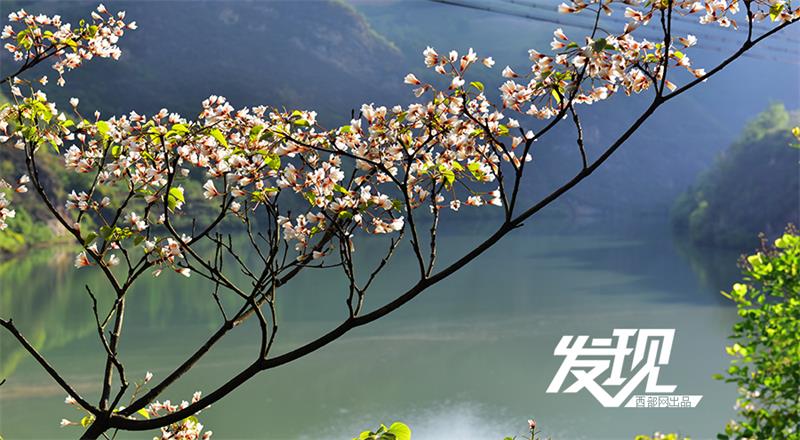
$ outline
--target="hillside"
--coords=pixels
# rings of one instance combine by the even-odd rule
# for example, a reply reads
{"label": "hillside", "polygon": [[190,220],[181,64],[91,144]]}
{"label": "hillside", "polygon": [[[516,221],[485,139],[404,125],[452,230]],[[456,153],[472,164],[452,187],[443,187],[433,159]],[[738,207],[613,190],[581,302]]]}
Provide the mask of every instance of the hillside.
{"label": "hillside", "polygon": [[[117,63],[97,59],[69,75],[67,88],[57,88],[52,80],[45,90],[62,108],[72,95],[81,99],[81,109],[101,109],[103,117],[132,111],[150,115],[164,107],[189,116],[198,112],[200,102],[211,94],[226,95],[235,106],[263,104],[316,110],[325,126],[341,125],[364,101],[385,105],[410,102],[414,97],[401,80],[409,71],[429,80],[434,76],[422,66],[421,51],[429,44],[441,50],[474,48],[479,54],[492,55],[500,68],[507,64],[524,70],[529,47],[547,47],[554,25],[429,2],[375,1],[314,1],[292,2],[258,1],[139,2],[120,0],[110,6],[123,10],[140,26],[119,42],[125,53]],[[742,58],[701,89],[678,98],[645,125],[609,162],[549,210],[575,216],[596,215],[629,216],[666,214],[674,200],[735,137],[737,131],[752,114],[751,108],[762,108],[771,100],[783,100],[790,108],[798,106],[797,64],[781,64],[787,68],[763,71],[761,59]],[[538,143],[533,153],[535,167],[526,178],[523,204],[532,202],[575,173],[580,166],[573,127],[565,123]],[[619,97],[582,109],[588,153],[594,158],[620,134],[650,100],[651,96]],[[17,8],[60,14],[67,20],[78,20],[96,6],[95,2],[7,1],[0,3],[2,16]],[[502,79],[499,68],[475,71],[475,79],[484,82],[493,100]],[[699,50],[691,56],[701,66],[712,66],[721,53]],[[1,176],[9,179],[19,175],[5,156]],[[0,73],[7,73],[13,66],[6,53],[0,54]],[[465,211],[460,219],[490,215],[488,210]],[[744,90],[735,78],[759,77]],[[564,26],[571,35],[584,30]],[[45,65],[40,73],[53,75]],[[535,127],[542,121],[525,121]]]}
{"label": "hillside", "polygon": [[[134,111],[150,115],[164,107],[191,117],[199,111],[201,101],[212,94],[227,96],[235,106],[268,105],[316,109],[323,123],[337,124],[350,119],[352,109],[358,109],[361,103],[377,97],[392,97],[406,91],[399,75],[396,81],[386,81],[387,77],[398,74],[403,57],[395,46],[371,28],[362,15],[342,1],[292,2],[184,2],[162,1],[145,2],[117,1],[112,5],[115,10],[123,10],[140,26],[119,42],[124,52],[118,63],[97,59],[76,71],[67,73],[68,87],[58,88],[52,79],[44,91],[63,109],[70,97],[80,97],[82,109],[99,109],[106,116]],[[50,216],[32,193],[12,196],[17,215],[0,239],[0,253],[14,253],[36,244],[52,241],[58,228],[44,223]],[[77,22],[96,7],[97,2],[3,1],[0,10],[3,16],[16,9],[62,15],[65,21]],[[56,197],[62,200],[66,190],[82,186],[71,173],[63,173],[56,157],[43,158],[43,180]],[[9,148],[0,148],[0,176],[10,182],[24,174],[24,160],[20,151]],[[0,74],[9,74],[16,65],[5,50],[0,56]],[[54,71],[43,65],[36,74],[53,76]]]}
{"label": "hillside", "polygon": [[[716,155],[734,140],[746,121],[773,101],[784,102],[790,109],[800,106],[799,66],[790,60],[781,61],[775,69],[764,69],[765,57],[781,56],[766,47],[755,48],[753,56],[740,59],[701,87],[672,101],[648,122],[602,168],[556,203],[576,217],[588,214],[622,217],[648,215],[661,217],[667,215],[674,200],[705,169],[712,164]],[[463,52],[472,46],[479,54],[493,55],[499,69],[509,64],[519,72],[527,71],[527,49],[547,49],[557,24],[428,1],[382,0],[350,0],[375,28],[397,45],[411,62],[405,68],[422,78],[426,71],[421,65],[420,55],[427,45],[443,50],[456,49]],[[532,197],[544,194],[573,175],[580,167],[574,130],[568,122],[537,144],[534,154],[535,167],[528,176],[526,191]],[[596,157],[635,119],[652,98],[649,94],[630,96],[617,96],[608,101],[580,108],[589,155]],[[688,17],[675,32],[699,32],[700,43],[689,52],[695,65],[709,68],[719,62],[724,53],[733,52],[741,35],[734,32],[686,23]],[[497,10],[517,11],[572,23],[584,23],[589,17],[567,17],[556,12],[560,0],[551,0],[536,8],[524,5],[532,2],[453,2],[487,5]],[[479,69],[472,73],[485,84],[490,96],[496,98],[496,89],[503,80],[498,69],[490,71]],[[800,29],[788,29],[769,45],[795,51]],[[570,36],[584,35],[587,29],[564,24],[562,29]],[[681,83],[690,78],[676,71],[672,80]],[[541,121],[530,121],[532,126],[542,126]],[[609,22],[610,31],[620,24]],[[743,84],[741,78],[755,79]]]}
{"label": "hillside", "polygon": [[[351,110],[359,108],[362,102],[391,95],[393,84],[395,94],[405,90],[399,68],[402,58],[397,48],[371,28],[365,18],[345,3],[337,1],[291,2],[239,1],[200,1],[186,2],[164,1],[116,1],[110,6],[115,10],[126,10],[128,19],[137,21],[138,29],[127,34],[120,42],[124,54],[119,61],[95,60],[69,75],[67,88],[59,88],[51,83],[46,90],[59,102],[76,95],[87,108],[98,108],[107,113],[127,113],[132,110],[147,114],[166,108],[190,116],[199,112],[201,101],[212,94],[227,96],[234,106],[271,105],[318,110],[323,121],[332,123],[349,119]],[[20,7],[32,11],[62,14],[65,20],[76,21],[87,16],[98,2],[3,1],[2,14]],[[1,57],[4,74],[12,65],[7,53]],[[46,66],[41,73],[52,74]]]}
{"label": "hillside", "polygon": [[798,124],[798,115],[789,113],[782,104],[773,104],[746,126],[739,139],[720,155],[712,167],[703,174],[677,201],[673,209],[673,222],[677,230],[686,234],[693,243],[737,247],[750,247],[754,245],[753,238],[762,231],[770,236],[780,233],[788,222],[797,224],[800,219],[800,176],[798,165],[800,150],[789,146],[793,141],[790,130],[792,126]]}

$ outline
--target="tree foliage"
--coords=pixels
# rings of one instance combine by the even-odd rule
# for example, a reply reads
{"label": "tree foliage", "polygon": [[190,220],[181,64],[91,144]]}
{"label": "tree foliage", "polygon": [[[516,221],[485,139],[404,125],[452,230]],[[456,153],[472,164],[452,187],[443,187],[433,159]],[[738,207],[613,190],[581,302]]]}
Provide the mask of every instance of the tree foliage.
{"label": "tree foliage", "polygon": [[652,436],[648,435],[637,435],[634,440],[691,440],[690,438],[674,433],[663,433],[656,432]]}
{"label": "tree foliage", "polygon": [[800,206],[797,202],[797,195],[800,191],[800,174],[797,167],[800,156],[800,150],[789,147],[794,143],[790,128],[798,122],[798,116],[790,114],[783,105],[776,103],[760,114],[745,127],[739,139],[726,150],[705,174],[677,200],[672,213],[673,222],[678,230],[685,233],[694,243],[742,247],[747,245],[760,231],[772,236],[778,235],[786,224],[800,219]]}
{"label": "tree foliage", "polygon": [[394,422],[388,427],[382,424],[374,431],[364,431],[352,440],[411,440],[411,430],[407,425],[401,422]]}
{"label": "tree foliage", "polygon": [[727,425],[725,433],[720,435],[719,439],[800,439],[800,236],[795,228],[790,228],[771,245],[764,244],[761,250],[747,257],[742,263],[745,277],[741,283],[734,284],[731,291],[724,294],[737,304],[740,321],[734,325],[732,337],[734,344],[725,349],[732,358],[731,365],[725,374],[717,377],[738,386],[739,394],[736,404],[738,418]]}

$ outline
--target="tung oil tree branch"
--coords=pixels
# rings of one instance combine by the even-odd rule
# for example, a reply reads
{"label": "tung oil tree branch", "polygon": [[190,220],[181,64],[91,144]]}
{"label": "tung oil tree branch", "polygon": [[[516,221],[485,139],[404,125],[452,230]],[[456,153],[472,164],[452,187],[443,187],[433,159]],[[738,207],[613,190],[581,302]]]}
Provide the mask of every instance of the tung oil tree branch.
{"label": "tung oil tree branch", "polygon": [[[589,176],[614,154],[674,93],[665,97],[656,97],[649,107],[613,142],[606,149],[599,157],[568,181],[510,221],[504,223],[489,237],[465,255],[444,269],[431,276],[421,280],[408,290],[383,306],[361,316],[348,318],[338,326],[315,340],[288,352],[272,358],[257,360],[227,382],[197,402],[182,410],[164,417],[160,420],[144,420],[112,419],[112,425],[128,430],[146,430],[179,420],[213,404],[237,388],[259,372],[286,364],[310,354],[336,340],[351,330],[368,324],[389,314],[416,297],[428,288],[458,271],[491,247],[511,231],[521,226],[523,222],[550,204]],[[746,45],[709,72],[705,77],[710,77],[727,65],[736,60],[753,45]],[[754,44],[761,40],[765,37],[754,40]],[[786,22],[783,27],[795,22]]]}
{"label": "tung oil tree branch", "polygon": [[37,362],[65,391],[72,398],[84,409],[95,415],[99,414],[100,410],[95,407],[82,398],[57,371],[33,346],[22,334],[17,328],[11,319],[0,319],[0,326],[4,327]]}

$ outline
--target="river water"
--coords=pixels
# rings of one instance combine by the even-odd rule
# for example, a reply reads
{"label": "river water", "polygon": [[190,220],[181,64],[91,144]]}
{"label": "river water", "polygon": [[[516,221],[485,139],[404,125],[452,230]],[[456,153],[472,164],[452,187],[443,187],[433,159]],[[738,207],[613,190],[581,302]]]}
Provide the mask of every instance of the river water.
{"label": "river water", "polygon": [[[718,293],[737,277],[736,252],[691,248],[672,236],[668,225],[651,219],[622,225],[611,221],[566,222],[556,219],[539,219],[511,235],[459,273],[432,288],[390,316],[351,333],[314,354],[289,365],[265,372],[200,416],[218,439],[348,439],[372,425],[400,420],[412,426],[414,440],[443,439],[484,440],[525,433],[528,418],[536,419],[544,435],[557,439],[632,439],[636,433],[677,430],[696,439],[713,438],[733,414],[734,388],[711,377],[726,368],[725,339],[736,317],[735,308]],[[46,249],[0,264],[0,315],[13,318],[27,336],[79,391],[95,401],[103,362],[84,284],[106,297],[99,274],[72,268],[72,249]],[[661,367],[659,383],[677,385],[676,394],[703,394],[701,404],[695,409],[605,409],[588,393],[546,395],[545,390],[561,362],[552,353],[562,334],[610,337],[613,328],[675,328],[676,334],[669,365]],[[158,381],[212,332],[219,313],[201,279],[165,276],[156,280],[147,279],[130,295],[121,355],[131,379],[152,371]],[[0,372],[8,381],[0,389],[0,431],[5,439],[78,438],[81,427],[59,428],[60,418],[79,419],[82,414],[62,403],[65,395],[6,334],[1,335]],[[278,353],[287,350],[336,325],[344,310],[344,292],[336,277],[314,273],[289,285],[281,295]],[[174,401],[188,399],[195,390],[209,391],[252,361],[259,343],[253,325],[234,331],[189,374],[164,395]],[[368,299],[367,307],[376,307],[408,284],[415,267],[403,252]],[[485,232],[456,227],[442,239],[453,251],[442,256],[447,261]],[[363,261],[373,260],[379,244],[368,242],[357,250]],[[122,435],[118,438],[151,438],[151,434]]]}

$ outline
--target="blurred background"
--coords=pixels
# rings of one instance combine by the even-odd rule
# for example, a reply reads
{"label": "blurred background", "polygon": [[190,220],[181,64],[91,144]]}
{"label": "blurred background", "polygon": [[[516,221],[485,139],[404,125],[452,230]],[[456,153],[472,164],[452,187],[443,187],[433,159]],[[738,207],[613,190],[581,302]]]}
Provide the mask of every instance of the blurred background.
{"label": "blurred background", "polygon": [[[346,439],[380,422],[405,421],[418,439],[495,439],[524,432],[530,417],[553,439],[618,439],[656,430],[682,432],[696,438],[713,438],[731,416],[735,390],[710,377],[726,368],[725,340],[737,312],[719,293],[738,277],[737,257],[757,247],[759,231],[774,237],[788,222],[798,223],[800,200],[798,150],[789,147],[800,104],[800,31],[790,26],[704,84],[669,103],[591,177],[477,261],[389,317],[353,333],[306,359],[263,374],[200,417],[217,438]],[[164,107],[190,117],[200,112],[200,102],[211,94],[226,96],[236,108],[261,104],[315,110],[325,126],[344,125],[365,101],[390,106],[415,101],[403,78],[408,72],[435,81],[421,60],[424,47],[463,52],[470,48],[498,62],[493,69],[472,72],[495,99],[504,65],[526,71],[528,48],[547,49],[555,27],[576,38],[591,26],[590,17],[558,15],[556,0],[435,1],[236,1],[112,1],[108,9],[125,11],[140,27],[119,41],[124,54],[117,63],[99,59],[68,75],[66,87],[46,86],[47,95],[64,109],[70,97],[80,97],[82,109],[99,109],[105,117],[134,111],[149,115]],[[86,393],[94,393],[103,362],[83,284],[103,288],[99,274],[72,269],[73,249],[60,245],[32,197],[14,199],[19,216],[0,240],[0,316],[12,317],[42,352]],[[604,409],[589,394],[553,395],[543,393],[560,362],[551,353],[561,334],[585,334],[602,337],[619,327],[678,329],[670,368],[662,368],[662,383],[677,384],[677,393],[706,395],[697,410]],[[203,341],[218,318],[216,308],[200,279],[172,279],[141,284],[133,294],[122,351],[132,376],[152,371],[158,379]],[[60,418],[79,417],[63,402],[63,393],[6,334],[0,336],[0,377],[9,379],[0,389],[0,433],[7,438],[75,438],[76,428],[58,428]],[[289,285],[281,307],[283,323],[280,351],[288,350],[337,323],[345,309],[333,275],[311,275]],[[533,165],[525,184],[525,201],[533,201],[573,175],[581,166],[571,127],[565,124],[536,145]],[[255,332],[249,327],[235,333],[168,394],[173,401],[187,400],[196,389],[210,391],[252,360]],[[582,110],[589,155],[596,155],[635,119],[651,98],[618,96]],[[698,36],[698,46],[687,51],[696,67],[711,68],[739,46],[744,32],[699,25],[688,17],[678,17],[674,31]],[[485,235],[497,219],[483,208],[449,219],[443,230],[446,261]],[[97,5],[91,1],[1,1],[2,16],[17,9],[61,15],[68,22],[84,17]],[[374,306],[399,293],[412,262],[401,253],[367,304]],[[0,176],[19,176],[21,157],[4,147],[0,151]],[[70,190],[70,180],[54,162],[46,174],[56,193]],[[358,252],[365,263],[383,250],[383,244],[367,242]],[[620,14],[600,22],[613,31],[624,26]],[[5,52],[0,59],[3,76],[16,69]],[[658,39],[657,31],[645,29],[640,35]],[[678,74],[676,84],[690,80]]]}

